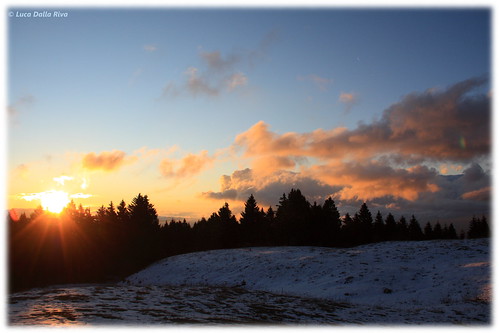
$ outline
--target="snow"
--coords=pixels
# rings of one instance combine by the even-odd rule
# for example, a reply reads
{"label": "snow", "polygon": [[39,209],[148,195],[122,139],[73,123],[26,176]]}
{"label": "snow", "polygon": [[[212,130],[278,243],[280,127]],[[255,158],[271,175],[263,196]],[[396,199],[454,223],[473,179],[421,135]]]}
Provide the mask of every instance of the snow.
{"label": "snow", "polygon": [[450,324],[482,325],[491,323],[491,280],[489,239],[472,240],[449,240],[414,242],[386,242],[345,249],[312,247],[260,247],[200,252],[166,258],[116,284],[69,285],[38,288],[9,295],[9,324],[14,325],[93,325],[224,324],[319,324],[351,325]]}
{"label": "snow", "polygon": [[462,304],[475,301],[490,302],[490,285],[491,281],[489,239],[472,240],[441,240],[414,242],[385,242],[344,249],[316,247],[260,247],[209,251],[186,254],[167,258],[127,278],[126,283],[134,285],[187,285],[242,286],[250,290],[257,290],[299,296],[318,298],[364,305],[380,305],[401,308],[410,308],[446,304]]}

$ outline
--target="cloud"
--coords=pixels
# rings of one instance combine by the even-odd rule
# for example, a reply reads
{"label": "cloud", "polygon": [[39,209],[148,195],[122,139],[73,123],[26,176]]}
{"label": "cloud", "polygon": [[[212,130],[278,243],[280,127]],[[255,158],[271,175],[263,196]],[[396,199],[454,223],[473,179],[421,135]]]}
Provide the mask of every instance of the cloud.
{"label": "cloud", "polygon": [[227,81],[227,86],[230,91],[231,91],[235,89],[240,86],[244,86],[247,85],[247,81],[248,81],[247,77],[242,73],[238,72],[239,73],[235,73],[230,76]]}
{"label": "cloud", "polygon": [[112,151],[105,151],[98,154],[92,152],[85,155],[82,160],[82,165],[85,169],[94,170],[113,171],[118,169],[126,163],[134,161],[137,158],[131,157],[127,160],[125,152],[118,150],[114,150]]}
{"label": "cloud", "polygon": [[25,164],[19,164],[14,170],[15,175],[18,177],[25,179],[27,178],[30,172],[30,168]]}
{"label": "cloud", "polygon": [[324,91],[328,90],[329,86],[332,84],[333,80],[328,78],[321,77],[315,74],[309,74],[311,75],[303,76],[299,76],[296,78],[300,81],[310,81],[314,83],[317,87],[319,90]]}
{"label": "cloud", "polygon": [[162,160],[160,164],[160,171],[163,176],[169,178],[182,178],[191,177],[196,175],[207,168],[214,162],[215,158],[208,155],[208,151],[203,151],[198,155],[189,153],[180,160],[171,159],[167,158]]}
{"label": "cloud", "polygon": [[284,193],[288,193],[291,188],[300,188],[304,194],[308,194],[308,199],[312,201],[323,201],[329,196],[337,192],[341,187],[327,185],[316,180],[293,172],[285,171],[278,171],[264,177],[259,176],[250,168],[240,170],[236,170],[230,175],[223,175],[220,179],[220,191],[216,192],[210,191],[202,193],[202,197],[207,199],[222,200],[230,200],[245,201],[252,193],[262,205],[274,205],[279,197]]}
{"label": "cloud", "polygon": [[430,89],[424,92],[408,94],[386,109],[379,118],[368,123],[362,122],[352,129],[343,128],[321,129],[304,133],[288,132],[283,134],[272,131],[269,124],[260,121],[235,137],[231,150],[232,154],[243,158],[251,167],[241,174],[236,172],[222,177],[220,191],[209,191],[202,194],[206,198],[224,198],[244,201],[250,193],[262,195],[264,199],[275,204],[278,198],[293,187],[306,186],[312,198],[328,193],[342,201],[345,208],[357,206],[362,200],[367,200],[375,207],[396,209],[400,213],[411,211],[427,218],[441,218],[461,220],[475,214],[489,214],[491,183],[490,172],[482,168],[490,158],[490,97],[476,90],[487,82],[482,78],[473,78],[455,84],[443,89]]}
{"label": "cloud", "polygon": [[35,99],[33,95],[29,94],[28,94],[18,98],[18,99],[8,106],[7,105],[7,109],[8,115],[13,116],[17,115],[20,111],[21,110],[25,109],[31,106],[35,103]]}
{"label": "cloud", "polygon": [[159,48],[154,44],[147,44],[143,46],[143,49],[148,52],[154,52]]}
{"label": "cloud", "polygon": [[53,179],[54,181],[63,186],[66,180],[67,181],[73,180],[73,177],[69,176],[61,175],[63,176],[55,177]]}
{"label": "cloud", "polygon": [[[247,157],[269,154],[276,156],[310,156],[324,160],[363,160],[379,159],[383,156],[394,163],[417,164],[424,162],[457,163],[467,163],[474,159],[490,156],[490,100],[486,95],[476,94],[469,94],[486,81],[478,79],[470,79],[454,85],[443,91],[428,91],[420,94],[414,93],[405,97],[385,110],[381,118],[370,123],[360,123],[355,129],[336,128],[328,130],[318,130],[306,133],[290,133],[278,134],[271,131],[267,123],[260,121],[246,131],[236,136],[232,147],[234,151],[242,151]],[[461,138],[465,138],[466,145],[462,144]]]}
{"label": "cloud", "polygon": [[245,150],[245,156],[253,156],[265,154],[280,155],[301,155],[305,154],[306,136],[291,132],[280,135],[274,133],[269,130],[269,125],[262,121],[259,121],[248,130],[236,136],[234,144],[234,148],[237,149],[241,148]]}
{"label": "cloud", "polygon": [[220,90],[217,86],[211,86],[207,79],[204,77],[199,77],[198,73],[198,69],[194,67],[189,67],[184,74],[188,77],[186,86],[188,91],[195,96],[199,94],[204,94],[208,95],[215,96],[219,94]]}
{"label": "cloud", "polygon": [[462,198],[467,200],[482,201],[490,201],[491,187],[487,186],[489,187],[481,188],[481,189],[468,192],[462,194],[461,196]]}
{"label": "cloud", "polygon": [[92,197],[92,195],[91,194],[79,193],[74,193],[76,194],[72,194],[68,197],[73,198],[77,199],[76,198],[84,199]]}
{"label": "cloud", "polygon": [[338,192],[338,198],[344,200],[361,200],[365,201],[377,198],[389,196],[396,199],[401,198],[411,201],[419,199],[420,195],[425,192],[435,192],[439,190],[436,180],[438,173],[436,170],[420,165],[409,168],[397,168],[375,161],[367,162],[347,162],[324,165],[313,167],[309,172],[319,179],[329,184],[336,184],[342,186],[342,190]]}
{"label": "cloud", "polygon": [[243,54],[234,53],[230,53],[224,58],[219,51],[214,51],[212,52],[201,52],[200,56],[207,66],[209,70],[216,72],[223,72],[232,71],[234,66],[241,62],[242,57],[243,59]]}
{"label": "cloud", "polygon": [[339,95],[339,99],[338,100],[345,105],[345,112],[349,112],[352,108],[354,105],[358,103],[358,95],[355,93],[349,93],[343,92]]}
{"label": "cloud", "polygon": [[247,74],[244,74],[244,69],[249,70],[263,58],[264,58],[269,48],[276,41],[276,33],[272,32],[264,38],[254,50],[235,50],[222,54],[219,50],[207,51],[202,51],[198,54],[200,62],[198,65],[188,67],[184,73],[184,79],[179,82],[171,81],[166,84],[162,91],[162,97],[177,97],[186,94],[194,97],[201,96],[209,96],[213,97],[221,95],[223,93],[229,93],[247,85],[249,80]]}

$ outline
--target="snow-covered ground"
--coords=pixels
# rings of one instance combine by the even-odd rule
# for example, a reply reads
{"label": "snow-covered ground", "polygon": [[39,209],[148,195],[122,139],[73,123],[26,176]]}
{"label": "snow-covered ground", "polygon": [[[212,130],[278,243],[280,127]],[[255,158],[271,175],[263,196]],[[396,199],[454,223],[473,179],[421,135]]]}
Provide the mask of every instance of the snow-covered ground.
{"label": "snow-covered ground", "polygon": [[489,242],[485,239],[460,241],[389,242],[344,249],[313,247],[264,247],[198,252],[167,258],[131,276],[117,285],[63,286],[37,289],[9,295],[9,322],[14,325],[44,325],[89,324],[140,325],[174,323],[220,324],[225,323],[253,323],[274,324],[278,323],[343,324],[491,324],[491,276]]}
{"label": "snow-covered ground", "polygon": [[472,240],[443,240],[415,242],[386,242],[345,249],[314,247],[269,247],[206,251],[167,258],[128,278],[125,282],[134,285],[196,285],[241,286],[250,290],[258,290],[291,295],[326,299],[351,304],[392,307],[398,309],[435,308],[451,308],[457,312],[470,311],[469,305],[476,305],[478,317],[486,308],[490,310],[491,294],[491,277],[489,243],[488,239]]}

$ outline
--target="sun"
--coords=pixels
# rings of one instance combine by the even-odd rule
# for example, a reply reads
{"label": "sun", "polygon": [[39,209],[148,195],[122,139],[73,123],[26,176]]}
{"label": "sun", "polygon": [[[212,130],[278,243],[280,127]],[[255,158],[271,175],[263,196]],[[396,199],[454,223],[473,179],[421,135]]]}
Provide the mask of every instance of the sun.
{"label": "sun", "polygon": [[68,193],[61,191],[56,190],[52,190],[41,193],[40,199],[42,207],[50,212],[55,213],[60,213],[66,206],[70,201]]}

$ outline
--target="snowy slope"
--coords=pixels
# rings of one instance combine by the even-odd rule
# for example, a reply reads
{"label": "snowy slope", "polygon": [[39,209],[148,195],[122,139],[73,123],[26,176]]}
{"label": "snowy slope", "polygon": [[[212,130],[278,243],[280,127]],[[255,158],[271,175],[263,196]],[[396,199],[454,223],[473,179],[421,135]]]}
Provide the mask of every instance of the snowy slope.
{"label": "snowy slope", "polygon": [[241,286],[250,290],[270,291],[275,293],[327,299],[355,304],[413,309],[419,307],[452,305],[456,311],[469,311],[469,304],[479,304],[482,312],[485,304],[490,304],[490,288],[491,280],[489,243],[487,239],[472,240],[447,240],[412,242],[386,242],[345,249],[314,247],[261,247],[200,252],[176,256],[167,258],[126,279],[125,284],[134,285],[188,285]]}

